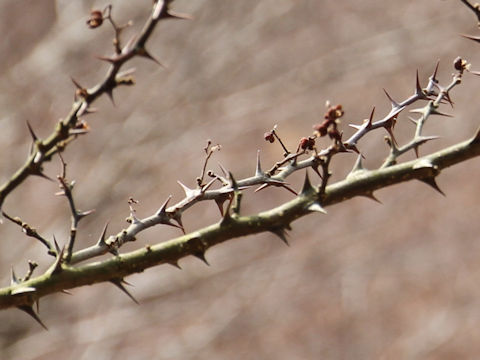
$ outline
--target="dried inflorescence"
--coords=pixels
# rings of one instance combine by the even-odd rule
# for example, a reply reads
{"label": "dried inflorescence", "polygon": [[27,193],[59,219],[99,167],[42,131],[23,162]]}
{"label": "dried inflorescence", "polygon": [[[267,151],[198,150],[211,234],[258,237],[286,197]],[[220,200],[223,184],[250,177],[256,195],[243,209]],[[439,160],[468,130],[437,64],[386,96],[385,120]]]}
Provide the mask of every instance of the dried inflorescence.
{"label": "dried inflorescence", "polygon": [[[96,244],[73,252],[79,221],[94,212],[78,210],[74,197],[74,181],[67,181],[67,165],[61,155],[65,147],[79,136],[88,133],[90,129],[83,117],[93,111],[91,104],[104,93],[113,100],[113,90],[119,85],[135,85],[131,70],[119,72],[123,65],[138,55],[155,61],[145,46],[159,20],[171,18],[188,18],[169,9],[170,1],[153,1],[152,11],[142,31],[122,46],[121,34],[126,25],[118,27],[112,17],[112,6],[108,6],[102,11],[93,9],[86,23],[89,28],[96,29],[108,20],[114,29],[114,55],[99,58],[111,64],[103,81],[88,90],[72,79],[76,89],[72,109],[65,119],[60,121],[51,136],[44,140],[38,138],[27,122],[33,143],[30,154],[25,164],[7,183],[0,187],[0,207],[8,195],[30,175],[46,176],[41,165],[59,154],[62,170],[57,177],[61,195],[67,199],[71,214],[70,234],[61,248],[56,238],[51,242],[19,218],[3,212],[5,218],[18,225],[27,236],[37,239],[55,259],[46,273],[36,278],[31,277],[37,263],[29,262],[29,272],[20,280],[12,270],[12,286],[0,290],[0,309],[14,306],[27,313],[45,327],[33,309],[33,304],[45,295],[74,287],[106,281],[111,282],[136,302],[135,298],[126,290],[124,277],[158,264],[169,264],[178,267],[178,260],[191,254],[208,264],[204,254],[211,246],[235,237],[267,231],[274,234],[287,244],[287,235],[293,221],[300,217],[313,212],[325,213],[325,207],[359,195],[376,199],[373,193],[376,189],[411,179],[418,179],[440,191],[435,180],[442,169],[480,154],[480,131],[472,139],[440,152],[420,157],[418,151],[421,145],[437,137],[423,134],[426,121],[433,115],[448,115],[438,110],[442,104],[453,104],[449,93],[460,84],[465,72],[475,73],[465,59],[456,58],[453,65],[454,72],[451,82],[442,86],[437,78],[438,64],[425,87],[421,87],[417,73],[413,94],[400,102],[394,101],[386,91],[392,109],[376,121],[374,108],[369,117],[358,125],[350,124],[355,131],[348,139],[344,139],[340,121],[345,115],[343,105],[328,105],[323,121],[313,126],[313,133],[300,138],[295,151],[290,151],[280,136],[277,125],[263,135],[266,142],[279,144],[282,150],[282,158],[267,171],[263,171],[258,151],[254,175],[238,180],[231,172],[220,165],[220,173],[208,168],[209,160],[222,147],[209,141],[204,149],[205,159],[194,188],[190,188],[179,181],[185,195],[179,202],[169,206],[172,196],[168,197],[155,213],[145,218],[138,218],[135,207],[140,201],[128,198],[129,215],[126,228],[112,235],[107,235],[108,224],[104,225]],[[291,201],[271,210],[250,216],[242,215],[243,190],[254,187],[259,191],[271,186],[285,189],[294,195]],[[363,167],[360,139],[378,129],[386,130],[389,154],[383,164],[376,170],[368,170]],[[218,223],[191,233],[186,232],[182,219],[183,213],[201,201],[213,201],[218,205],[220,216]],[[121,249],[125,243],[135,241],[137,235],[146,229],[158,225],[176,226],[183,235],[175,239],[122,254]],[[419,102],[420,107],[409,110],[418,117],[411,119],[415,126],[411,140],[400,146],[394,136],[394,126],[406,109]],[[350,153],[358,157],[351,173],[343,180],[331,185],[331,165],[338,153]],[[290,174],[305,169],[305,182],[298,193],[286,181]],[[399,156],[413,150],[419,159],[399,164]],[[105,260],[81,264],[107,253],[115,255]],[[318,185],[313,185],[308,172],[308,168],[318,174]],[[318,138],[325,138],[331,142],[320,149],[317,143]]]}

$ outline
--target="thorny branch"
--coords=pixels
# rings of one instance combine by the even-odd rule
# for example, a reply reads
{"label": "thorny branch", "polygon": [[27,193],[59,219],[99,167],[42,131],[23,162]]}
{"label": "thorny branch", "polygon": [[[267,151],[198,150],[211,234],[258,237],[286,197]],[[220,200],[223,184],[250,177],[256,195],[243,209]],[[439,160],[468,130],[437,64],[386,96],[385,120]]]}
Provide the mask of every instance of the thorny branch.
{"label": "thorny branch", "polygon": [[[95,245],[73,252],[79,221],[93,211],[78,211],[73,194],[74,182],[66,179],[66,164],[59,153],[79,135],[88,133],[88,126],[82,117],[91,110],[91,105],[101,94],[107,94],[113,100],[113,90],[120,85],[134,85],[129,71],[119,73],[121,67],[133,57],[142,56],[159,63],[144,48],[158,21],[171,17],[188,18],[169,10],[170,0],[154,2],[152,12],[141,32],[122,47],[120,38],[122,29],[127,25],[118,27],[112,17],[112,6],[107,6],[103,11],[93,10],[87,23],[92,29],[101,26],[104,20],[108,20],[114,29],[114,56],[100,58],[112,64],[103,80],[91,89],[86,89],[73,80],[76,87],[75,100],[70,114],[57,124],[55,131],[45,140],[39,140],[27,122],[33,141],[31,153],[26,162],[0,189],[0,207],[7,196],[30,175],[46,176],[42,171],[42,164],[57,153],[61,159],[62,173],[57,177],[61,191],[68,201],[71,214],[71,231],[65,247],[60,249],[55,238],[53,245],[28,224],[3,212],[4,217],[20,226],[26,235],[39,240],[56,259],[44,274],[31,278],[37,263],[29,262],[29,270],[24,278],[18,279],[13,271],[11,285],[0,290],[0,308],[16,307],[30,315],[44,327],[32,305],[45,295],[85,285],[108,281],[117,286],[136,302],[124,286],[124,277],[159,264],[170,264],[178,267],[178,260],[191,254],[208,264],[205,255],[207,249],[219,243],[233,238],[270,230],[288,245],[286,237],[293,221],[312,212],[325,212],[324,208],[357,196],[366,196],[375,200],[374,191],[390,185],[414,179],[421,180],[441,192],[435,181],[441,170],[455,164],[480,155],[480,131],[471,139],[429,155],[419,157],[419,147],[436,137],[423,134],[426,122],[433,115],[449,116],[438,109],[443,104],[453,104],[449,93],[461,83],[465,71],[477,74],[464,59],[457,58],[454,63],[454,73],[450,83],[443,87],[437,78],[438,62],[426,86],[422,89],[417,72],[413,94],[398,103],[385,91],[392,108],[386,115],[374,122],[374,108],[369,117],[359,125],[351,124],[355,131],[347,140],[343,140],[341,121],[345,113],[342,105],[328,106],[323,121],[313,127],[313,134],[301,138],[295,151],[290,151],[280,137],[277,126],[264,134],[265,140],[271,143],[278,141],[282,148],[283,158],[274,164],[267,172],[263,172],[258,152],[254,175],[238,180],[227,170],[221,166],[223,177],[206,168],[214,152],[220,149],[220,145],[211,146],[210,140],[204,149],[205,157],[200,176],[196,178],[196,188],[190,188],[179,182],[185,193],[184,198],[169,207],[170,195],[152,216],[139,219],[134,208],[137,200],[129,199],[130,214],[127,227],[116,234],[107,236],[107,224]],[[242,190],[256,186],[258,191],[270,186],[282,187],[294,194],[294,199],[276,208],[250,216],[241,215]],[[363,167],[359,141],[374,131],[383,128],[387,133],[388,157],[377,170],[368,170]],[[198,202],[212,200],[218,205],[221,217],[217,223],[186,235],[181,215]],[[174,239],[126,253],[119,253],[124,243],[135,241],[137,235],[147,228],[162,224],[179,228],[184,234]],[[394,136],[394,127],[403,111],[422,100],[425,104],[409,111],[420,116],[409,119],[416,125],[412,139],[400,146]],[[351,172],[344,180],[329,185],[331,164],[338,153],[357,153],[357,160]],[[318,185],[313,186],[307,170],[303,187],[298,193],[286,183],[287,178],[295,172],[310,168],[321,178]],[[399,157],[411,150],[415,152],[417,159],[399,164]],[[327,137],[331,143],[324,149],[317,149],[316,139]],[[115,255],[106,260],[84,263],[106,253]],[[461,0],[468,6],[478,14],[478,7]],[[212,179],[206,183],[206,174]]]}
{"label": "thorny branch", "polygon": [[63,151],[65,147],[79,135],[88,132],[88,126],[82,117],[92,111],[91,106],[100,95],[106,94],[113,100],[113,90],[120,85],[134,85],[130,69],[121,74],[120,70],[128,61],[137,56],[144,57],[157,62],[146,49],[146,43],[160,20],[171,18],[187,18],[168,9],[172,0],[154,1],[152,12],[139,35],[132,37],[128,43],[120,50],[120,42],[118,38],[123,27],[118,27],[111,19],[111,8],[107,7],[104,12],[92,11],[88,24],[93,28],[100,26],[104,19],[109,19],[115,31],[115,38],[114,42],[115,54],[110,57],[99,57],[111,64],[103,80],[95,86],[89,89],[84,88],[77,82],[73,80],[76,87],[75,100],[69,113],[64,119],[59,121],[51,135],[44,139],[39,139],[28,124],[33,143],[31,152],[23,166],[6,182],[0,186],[0,210],[8,195],[19,186],[31,175],[46,177],[43,171],[43,162],[50,161],[53,155]]}

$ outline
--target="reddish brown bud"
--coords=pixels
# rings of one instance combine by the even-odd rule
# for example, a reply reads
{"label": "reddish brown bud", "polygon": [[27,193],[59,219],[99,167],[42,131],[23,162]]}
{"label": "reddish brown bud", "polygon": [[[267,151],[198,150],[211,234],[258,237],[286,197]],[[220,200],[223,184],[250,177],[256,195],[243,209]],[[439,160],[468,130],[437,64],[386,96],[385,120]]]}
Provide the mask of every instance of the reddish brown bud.
{"label": "reddish brown bud", "polygon": [[301,150],[306,150],[308,146],[309,140],[308,138],[304,137],[302,139],[301,137],[299,144],[299,148],[303,149]]}
{"label": "reddish brown bud", "polygon": [[328,134],[330,138],[334,140],[341,141],[341,136],[342,136],[340,132],[334,127],[330,127],[328,130]]}
{"label": "reddish brown bud", "polygon": [[272,131],[271,131],[264,133],[264,139],[269,142],[272,143],[275,141],[275,138]]}
{"label": "reddish brown bud", "polygon": [[464,72],[462,71],[467,70],[469,65],[466,60],[462,59],[461,57],[457,57],[454,61],[454,68],[458,71]]}
{"label": "reddish brown bud", "polygon": [[327,134],[328,122],[329,121],[325,121],[325,122],[321,124],[317,124],[313,126],[313,128],[318,134],[321,137],[325,136]]}
{"label": "reddish brown bud", "polygon": [[98,27],[102,25],[103,21],[103,13],[99,10],[92,10],[90,14],[90,16],[86,23],[89,27],[89,28],[93,29]]}
{"label": "reddish brown bud", "polygon": [[300,140],[298,147],[298,149],[307,150],[313,150],[313,149],[315,145],[315,140],[313,137],[305,138],[307,137],[302,137]]}

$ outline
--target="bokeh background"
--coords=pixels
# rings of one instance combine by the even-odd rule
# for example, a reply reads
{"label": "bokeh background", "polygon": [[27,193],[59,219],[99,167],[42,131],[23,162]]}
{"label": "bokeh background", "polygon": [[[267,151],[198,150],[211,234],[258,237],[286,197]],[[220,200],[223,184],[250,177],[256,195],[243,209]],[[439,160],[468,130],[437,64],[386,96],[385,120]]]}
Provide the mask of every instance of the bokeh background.
{"label": "bokeh background", "polygon": [[[270,233],[230,241],[207,251],[210,268],[191,256],[180,261],[183,271],[162,265],[126,279],[136,286],[130,289],[142,305],[138,306],[109,283],[72,290],[73,296],[58,294],[41,299],[40,316],[50,329],[47,333],[24,313],[13,309],[0,312],[0,359],[17,359],[475,359],[480,352],[480,222],[478,217],[480,161],[475,159],[446,170],[437,180],[447,198],[417,181],[377,191],[382,205],[360,197],[328,209],[328,215],[310,215],[294,223],[288,248]],[[80,224],[77,249],[95,243],[106,221],[112,234],[124,228],[130,195],[141,202],[136,207],[139,216],[151,215],[170,194],[178,202],[182,195],[177,179],[192,187],[201,170],[206,139],[224,145],[208,166],[218,172],[218,161],[240,178],[253,175],[257,148],[265,169],[282,157],[278,145],[264,142],[263,133],[278,124],[279,133],[291,149],[322,119],[326,101],[342,104],[346,111],[342,130],[351,135],[348,123],[361,123],[375,105],[378,118],[390,111],[383,87],[396,99],[403,100],[413,92],[416,69],[424,86],[439,59],[441,82],[449,82],[454,58],[462,55],[480,70],[480,47],[460,37],[460,33],[477,34],[476,19],[459,1],[207,0],[176,0],[174,9],[194,15],[194,21],[162,21],[149,43],[150,51],[167,66],[166,70],[144,59],[135,60],[137,85],[115,91],[115,108],[105,96],[94,105],[100,110],[87,118],[92,132],[76,140],[65,153],[69,179],[76,179],[75,196],[80,209],[96,208],[96,212]],[[71,107],[74,90],[70,77],[87,86],[94,86],[108,67],[94,56],[110,54],[112,33],[108,25],[92,31],[84,24],[91,8],[104,8],[105,1],[3,0],[0,4],[0,181],[4,182],[23,163],[31,143],[25,120],[44,138]],[[7,198],[4,211],[33,225],[45,236],[65,242],[69,232],[69,213],[65,199],[54,196],[57,184],[32,177]],[[426,153],[468,138],[478,126],[480,80],[471,75],[452,93],[455,108],[444,107],[454,118],[431,118],[425,133],[443,137],[420,151]],[[9,284],[11,266],[20,277],[26,273],[28,259],[38,261],[40,273],[51,261],[40,244],[24,236],[13,223],[0,225],[0,280],[3,287]],[[126,37],[138,31],[148,13],[151,0],[111,2],[117,23],[135,22]],[[258,194],[245,190],[244,213],[270,208],[293,197],[282,189],[268,189]],[[189,232],[220,219],[214,203],[201,203],[185,213],[184,224]],[[359,143],[369,168],[378,167],[388,152],[380,130]],[[179,236],[178,230],[159,226],[142,233],[137,242],[125,246],[125,251]],[[344,177],[356,158],[351,154],[335,158],[333,182]],[[399,141],[408,140],[414,128],[404,113],[395,129]],[[45,167],[52,178],[61,170],[57,159]],[[300,188],[303,173],[289,178],[293,188]]]}

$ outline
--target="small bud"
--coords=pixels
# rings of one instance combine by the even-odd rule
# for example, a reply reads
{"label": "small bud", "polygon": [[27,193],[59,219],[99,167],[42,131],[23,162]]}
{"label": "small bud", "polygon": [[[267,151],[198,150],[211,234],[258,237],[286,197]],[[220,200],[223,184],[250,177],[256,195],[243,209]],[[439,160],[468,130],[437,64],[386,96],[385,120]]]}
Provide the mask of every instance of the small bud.
{"label": "small bud", "polygon": [[336,128],[332,127],[331,126],[328,130],[328,134],[331,139],[334,140],[341,141],[341,136],[342,136],[340,132]]}
{"label": "small bud", "polygon": [[313,128],[318,135],[318,136],[322,137],[326,135],[327,134],[328,122],[325,122],[321,124],[317,124],[313,126]]}
{"label": "small bud", "polygon": [[103,22],[103,15],[101,11],[99,10],[92,10],[90,14],[90,16],[86,23],[89,27],[89,28],[93,29],[101,26]]}
{"label": "small bud", "polygon": [[308,138],[304,137],[302,138],[301,139],[299,144],[299,148],[303,149],[301,150],[306,150],[308,146],[309,140]]}
{"label": "small bud", "polygon": [[300,140],[298,148],[304,150],[313,150],[314,146],[315,146],[315,142],[314,138],[310,137],[308,138],[304,137]]}
{"label": "small bud", "polygon": [[275,138],[272,131],[271,131],[264,133],[264,139],[269,142],[272,143],[275,141]]}
{"label": "small bud", "polygon": [[468,70],[469,66],[469,65],[466,60],[461,58],[462,57],[457,57],[454,61],[454,68],[458,71],[463,72],[464,70]]}

